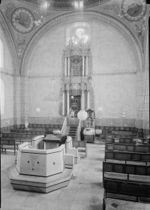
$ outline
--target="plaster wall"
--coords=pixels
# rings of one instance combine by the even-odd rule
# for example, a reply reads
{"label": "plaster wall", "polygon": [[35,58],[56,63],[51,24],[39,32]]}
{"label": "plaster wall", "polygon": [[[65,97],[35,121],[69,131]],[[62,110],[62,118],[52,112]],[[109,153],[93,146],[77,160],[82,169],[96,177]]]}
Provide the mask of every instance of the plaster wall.
{"label": "plaster wall", "polygon": [[62,67],[63,69],[62,60],[62,55],[64,47],[64,27],[60,27],[55,30],[51,32],[47,32],[39,41],[35,47],[30,58],[27,75],[28,75],[27,101],[26,106],[27,106],[28,118],[38,118],[43,117],[47,118],[47,117],[51,118],[60,116],[62,106],[61,89]]}
{"label": "plaster wall", "polygon": [[109,75],[104,75],[94,76],[93,79],[93,86],[95,91],[94,99],[95,97],[96,116],[99,118],[120,118],[124,117],[128,119],[135,119],[136,117],[136,75],[134,74],[120,74],[115,75],[111,74]]}
{"label": "plaster wall", "polygon": [[5,74],[1,74],[1,80],[3,81],[4,87],[3,94],[4,92],[3,102],[4,106],[3,113],[1,115],[1,121],[2,125],[1,126],[3,127],[13,125],[14,121],[14,91],[13,84],[14,86],[14,78],[12,76]]}
{"label": "plaster wall", "polygon": [[60,94],[61,82],[60,78],[56,78],[54,79],[50,77],[48,78],[34,78],[36,79],[30,78],[29,81],[29,89],[32,91],[29,91],[29,105],[28,109],[29,117],[59,117],[61,106],[61,99]]}
{"label": "plaster wall", "polygon": [[56,28],[51,30],[44,34],[43,36],[37,43],[31,54],[28,67],[27,68],[27,75],[31,77],[39,76],[44,77],[42,76],[56,77],[60,76],[62,73],[62,55],[65,44],[65,28],[63,27]]}
{"label": "plaster wall", "polygon": [[99,23],[93,22],[91,27],[92,29],[92,36],[91,45],[92,57],[93,61],[92,63],[93,73],[96,74],[102,73],[104,74],[111,73],[136,72],[138,69],[138,60],[136,60],[135,52],[134,49],[133,45],[130,44],[129,38],[125,37],[125,36],[121,30],[119,31],[111,25],[108,23],[109,24]]}
{"label": "plaster wall", "polygon": [[11,56],[9,47],[2,30],[0,29],[0,38],[2,42],[3,48],[2,52],[1,52],[3,55],[3,66],[0,67],[0,77],[4,87],[3,92],[4,97],[3,98],[4,101],[2,102],[4,105],[4,109],[2,114],[1,115],[1,126],[3,127],[12,125],[14,122],[14,70],[12,60],[12,56]]}

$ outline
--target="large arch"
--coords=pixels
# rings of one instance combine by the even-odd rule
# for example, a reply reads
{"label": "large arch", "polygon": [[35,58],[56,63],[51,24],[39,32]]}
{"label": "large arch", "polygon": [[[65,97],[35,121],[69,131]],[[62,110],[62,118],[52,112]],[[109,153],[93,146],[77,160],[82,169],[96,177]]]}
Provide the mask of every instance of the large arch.
{"label": "large arch", "polygon": [[[0,18],[1,28],[0,26],[2,37],[1,37],[3,44],[4,42],[4,54],[5,52],[5,47],[6,49],[5,44],[9,50],[10,54],[10,55],[12,58],[12,65],[14,70],[13,74],[16,75],[20,74],[19,73],[19,65],[17,53],[15,44],[12,33],[11,32],[7,25],[5,18],[3,14],[0,9]],[[5,62],[5,56],[4,58],[4,64]]]}
{"label": "large arch", "polygon": [[[28,75],[30,78],[29,71],[29,64],[33,57],[32,53],[35,52],[39,42],[46,34],[52,34],[56,30],[64,25],[69,25],[76,22],[96,22],[97,24],[102,23],[106,25],[110,26],[120,34],[128,44],[131,51],[135,58],[134,59],[138,68],[135,72],[130,72],[132,75],[136,73],[136,71],[142,71],[143,66],[142,64],[143,60],[142,55],[143,57],[142,51],[140,47],[140,44],[136,38],[126,26],[119,20],[111,16],[106,15],[98,12],[88,11],[81,15],[81,13],[70,13],[61,15],[44,24],[36,33],[31,39],[26,48],[23,58],[21,68],[22,83],[21,94],[22,105],[21,109],[22,118],[28,118],[29,109],[31,109],[31,113],[35,116],[36,112],[36,108],[38,107],[41,102],[38,98],[35,104],[35,107],[33,107],[28,104],[29,98],[29,92],[32,92],[28,89],[29,87],[29,83]],[[38,114],[39,118],[42,114],[46,115],[45,106],[48,110],[49,105],[47,100],[54,100],[48,95],[42,96],[45,104],[42,105],[44,111]],[[38,88],[40,80],[40,86],[43,86],[45,95],[49,85],[45,86],[45,80],[42,84],[40,77],[36,81],[33,86],[35,94],[37,90],[36,85]],[[110,103],[114,100],[112,94],[111,85],[109,88],[110,91],[108,92],[110,100],[109,102],[106,103]],[[95,73],[93,80],[94,83],[98,84],[98,78]],[[122,91],[115,95],[116,99],[123,93],[123,86]],[[114,80],[114,84],[116,83],[120,85],[119,78],[116,80]],[[98,104],[99,98],[97,98],[96,106],[102,106]],[[39,91],[39,95],[43,94],[41,88]],[[133,84],[132,79],[133,81],[133,75],[131,81],[130,79],[130,84]],[[47,78],[47,75],[43,74],[43,78]],[[135,101],[131,110],[133,110],[135,106]],[[114,91],[118,88],[116,84]],[[128,85],[133,89],[135,88],[131,85]],[[132,97],[129,93],[129,98]],[[41,64],[41,57],[39,57]],[[125,71],[122,73],[126,75]],[[132,99],[136,101],[135,97]],[[58,68],[61,68],[60,64]],[[34,95],[33,93],[33,97],[37,97]],[[124,79],[128,80],[127,77]],[[44,69],[43,66],[42,73]],[[55,113],[56,111],[58,109],[55,109]],[[58,80],[57,83],[58,86]],[[126,101],[126,99],[123,100]],[[60,82],[60,77],[59,80]],[[130,87],[125,87],[128,88]],[[135,117],[135,112],[134,115]]]}
{"label": "large arch", "polygon": [[3,68],[4,64],[4,49],[2,40],[0,38],[0,68]]}
{"label": "large arch", "polygon": [[26,75],[27,73],[27,66],[29,58],[31,54],[39,39],[48,31],[53,30],[57,27],[61,26],[63,23],[67,24],[79,21],[79,22],[86,21],[94,20],[95,21],[101,21],[111,25],[112,26],[122,34],[128,41],[132,47],[132,51],[133,50],[136,57],[136,61],[138,62],[139,70],[142,72],[144,59],[143,58],[143,53],[140,44],[138,40],[131,31],[123,22],[118,19],[117,19],[110,15],[108,15],[93,11],[85,11],[84,14],[80,13],[75,13],[73,12],[61,15],[45,23],[32,37],[30,41],[26,47],[22,60],[21,66],[20,67],[21,75]]}
{"label": "large arch", "polygon": [[16,91],[17,82],[16,82],[18,78],[19,70],[18,60],[16,52],[15,44],[10,30],[5,19],[5,17],[1,11],[0,12],[0,21],[1,25],[0,30],[0,38],[2,42],[3,46],[3,66],[1,66],[0,71],[0,75],[3,82],[5,91],[3,94],[3,104],[5,101],[2,118],[2,126],[6,126],[11,125],[16,123],[17,111],[16,101],[17,97],[16,95],[17,89]]}
{"label": "large arch", "polygon": [[0,116],[3,116],[5,111],[5,88],[3,80],[0,78]]}

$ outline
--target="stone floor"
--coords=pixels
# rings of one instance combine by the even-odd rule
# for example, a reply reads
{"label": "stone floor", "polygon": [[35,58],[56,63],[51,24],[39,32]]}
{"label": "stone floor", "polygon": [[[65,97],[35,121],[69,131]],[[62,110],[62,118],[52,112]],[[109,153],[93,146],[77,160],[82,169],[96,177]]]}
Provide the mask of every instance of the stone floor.
{"label": "stone floor", "polygon": [[88,157],[80,159],[79,163],[74,167],[73,175],[72,179],[67,187],[47,194],[33,193],[34,192],[17,191],[13,190],[9,180],[7,171],[10,166],[14,164],[15,157],[12,153],[5,155],[4,153],[1,157],[1,162],[2,166],[1,169],[2,191],[1,189],[2,197],[2,210],[98,210],[102,209],[103,188],[102,187],[102,162],[104,155],[104,147],[96,144],[88,144]]}
{"label": "stone floor", "polygon": [[[43,194],[23,191],[15,191],[10,184],[8,176],[8,168],[14,164],[15,158],[13,154],[9,153],[1,155],[1,183],[2,187],[1,191],[2,195],[2,210],[102,210],[103,191],[102,182],[102,163],[104,156],[104,145],[96,144],[88,144],[87,147],[88,153],[87,158],[82,158],[77,165],[75,165],[72,179],[67,187],[47,194]],[[112,204],[111,206],[111,201],[109,201],[106,210],[146,210],[150,209],[150,204],[140,205],[136,204],[132,205],[131,202],[126,202],[122,204],[120,201],[116,200],[117,204],[114,208]]]}

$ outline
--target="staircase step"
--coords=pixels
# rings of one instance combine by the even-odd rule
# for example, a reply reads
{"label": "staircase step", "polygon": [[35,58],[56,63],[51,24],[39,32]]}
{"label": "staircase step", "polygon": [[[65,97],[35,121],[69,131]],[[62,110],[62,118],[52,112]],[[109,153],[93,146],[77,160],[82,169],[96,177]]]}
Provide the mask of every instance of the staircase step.
{"label": "staircase step", "polygon": [[77,137],[76,136],[77,126],[70,126],[69,135],[70,136],[71,136],[73,140]]}

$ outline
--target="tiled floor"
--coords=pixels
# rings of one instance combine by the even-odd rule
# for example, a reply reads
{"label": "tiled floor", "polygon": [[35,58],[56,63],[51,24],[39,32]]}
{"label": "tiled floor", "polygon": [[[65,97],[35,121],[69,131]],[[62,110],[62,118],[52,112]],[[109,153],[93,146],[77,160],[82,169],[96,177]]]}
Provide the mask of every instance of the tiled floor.
{"label": "tiled floor", "polygon": [[[44,194],[22,191],[17,191],[13,190],[8,177],[8,168],[14,164],[15,157],[11,154],[3,154],[1,157],[1,162],[2,166],[1,169],[1,173],[2,191],[1,189],[2,197],[2,210],[102,210],[103,191],[102,182],[102,163],[104,156],[104,145],[96,144],[87,144],[88,152],[87,158],[82,158],[77,165],[75,165],[72,179],[68,186],[68,187],[52,192],[48,194]],[[131,202],[115,200],[115,201],[110,199],[107,202],[106,210],[150,210],[150,204],[143,204]]]}

